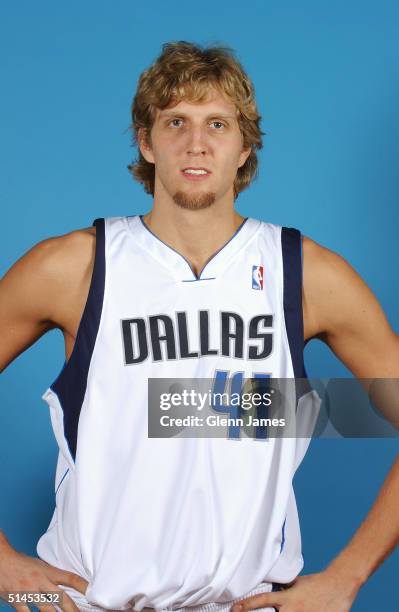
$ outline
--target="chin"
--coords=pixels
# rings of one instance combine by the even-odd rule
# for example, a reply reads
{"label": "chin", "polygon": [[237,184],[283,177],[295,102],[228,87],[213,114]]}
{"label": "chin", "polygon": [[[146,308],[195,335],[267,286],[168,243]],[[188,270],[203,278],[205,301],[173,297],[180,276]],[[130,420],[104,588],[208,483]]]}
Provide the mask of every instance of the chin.
{"label": "chin", "polygon": [[178,191],[173,195],[173,200],[176,204],[182,208],[190,210],[199,210],[207,208],[213,205],[216,199],[216,194],[212,192],[206,192],[195,194],[182,191]]}

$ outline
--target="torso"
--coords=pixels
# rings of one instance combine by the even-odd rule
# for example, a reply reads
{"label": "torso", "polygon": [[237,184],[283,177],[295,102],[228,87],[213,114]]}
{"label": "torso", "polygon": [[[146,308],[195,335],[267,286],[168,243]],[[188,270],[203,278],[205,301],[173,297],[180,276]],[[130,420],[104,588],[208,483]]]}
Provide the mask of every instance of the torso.
{"label": "torso", "polygon": [[[172,441],[163,435],[149,435],[149,426],[154,426],[149,391],[150,378],[167,385],[170,378],[202,381],[216,392],[241,390],[249,377],[260,381],[270,377],[284,380],[303,375],[300,244],[300,233],[251,219],[210,259],[197,279],[186,259],[147,230],[137,216],[110,218],[98,223],[98,240],[86,229],[66,241],[59,269],[65,268],[65,278],[56,302],[63,302],[63,327],[70,354],[69,362],[43,396],[52,410],[55,434],[61,450],[55,486],[57,532],[50,527],[38,543],[39,557],[54,564],[53,550],[63,559],[66,570],[73,564],[76,572],[91,578],[87,601],[114,608],[132,603],[157,609],[231,600],[248,588],[273,581],[284,583],[292,581],[302,568],[299,525],[291,482],[310,441],[305,437],[268,437],[264,429],[226,423],[218,435],[193,437],[174,432]],[[295,385],[288,389],[288,408],[293,418],[297,402],[309,402],[313,414],[317,411],[313,396],[300,395]],[[208,410],[212,416],[235,409],[213,400]],[[117,590],[109,577],[111,569],[119,574],[126,588]],[[92,250],[95,241],[98,247],[91,284]],[[264,541],[264,552],[259,557],[258,541]],[[188,549],[196,552],[195,569]],[[134,576],[127,567],[140,568]],[[242,493],[237,503],[237,485]]]}
{"label": "torso", "polygon": [[[95,238],[95,228],[89,227],[76,232],[80,238],[74,246],[75,258],[80,264],[75,267],[74,276],[74,291],[70,286],[66,286],[64,299],[58,301],[61,306],[57,322],[64,335],[65,357],[67,361],[72,352],[82,314],[89,290],[94,260]],[[305,343],[318,334],[317,324],[315,319],[315,315],[310,306],[310,301],[307,289],[307,271],[311,266],[313,254],[312,241],[304,236],[303,242],[304,277],[303,281],[303,304],[304,338]]]}

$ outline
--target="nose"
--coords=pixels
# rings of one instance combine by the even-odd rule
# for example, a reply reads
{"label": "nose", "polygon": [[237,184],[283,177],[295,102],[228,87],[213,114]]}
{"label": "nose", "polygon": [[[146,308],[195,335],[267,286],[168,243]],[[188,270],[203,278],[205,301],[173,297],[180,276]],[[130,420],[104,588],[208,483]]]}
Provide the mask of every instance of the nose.
{"label": "nose", "polygon": [[205,154],[208,150],[208,146],[206,136],[202,127],[198,126],[192,126],[189,132],[188,136],[187,149],[187,153],[194,155],[200,155]]}

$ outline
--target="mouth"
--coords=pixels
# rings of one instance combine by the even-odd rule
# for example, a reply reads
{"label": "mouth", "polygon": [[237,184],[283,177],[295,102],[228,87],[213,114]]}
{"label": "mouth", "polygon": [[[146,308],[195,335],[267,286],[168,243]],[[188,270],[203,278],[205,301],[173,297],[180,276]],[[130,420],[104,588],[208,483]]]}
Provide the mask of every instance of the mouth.
{"label": "mouth", "polygon": [[202,167],[187,167],[180,171],[186,179],[193,181],[201,181],[207,179],[211,175],[211,171],[206,168]]}

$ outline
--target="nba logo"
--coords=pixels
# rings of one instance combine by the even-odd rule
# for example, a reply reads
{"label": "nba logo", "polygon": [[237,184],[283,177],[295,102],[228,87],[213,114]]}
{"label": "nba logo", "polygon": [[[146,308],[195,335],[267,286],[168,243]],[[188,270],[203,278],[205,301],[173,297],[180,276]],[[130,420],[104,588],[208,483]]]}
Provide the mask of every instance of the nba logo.
{"label": "nba logo", "polygon": [[256,265],[252,266],[252,288],[256,290],[263,290],[263,266],[261,265],[257,266]]}

